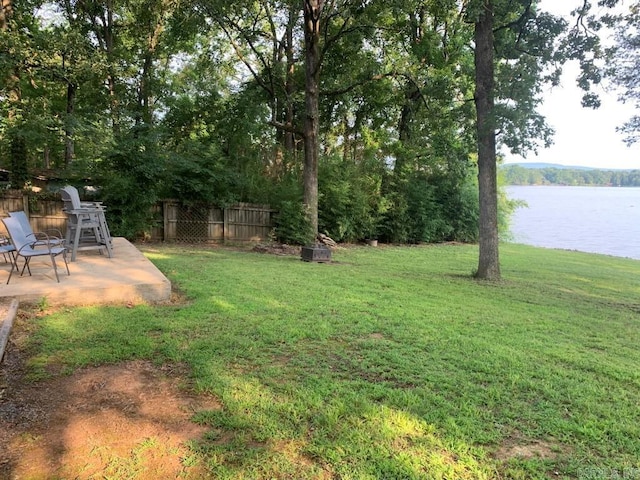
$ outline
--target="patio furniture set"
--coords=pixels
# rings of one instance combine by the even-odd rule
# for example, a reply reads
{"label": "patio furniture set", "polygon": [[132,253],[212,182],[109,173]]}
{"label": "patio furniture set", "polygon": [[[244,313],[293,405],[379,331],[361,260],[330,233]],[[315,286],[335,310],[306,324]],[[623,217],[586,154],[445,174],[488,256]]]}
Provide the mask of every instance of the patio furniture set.
{"label": "patio furniture set", "polygon": [[[39,232],[33,231],[25,211],[9,212],[9,216],[2,219],[8,234],[8,238],[0,239],[0,252],[11,265],[7,285],[11,279],[15,269],[22,276],[26,270],[31,276],[30,262],[33,257],[49,257],[58,283],[60,281],[56,261],[57,256],[62,256],[68,276],[70,274],[68,266],[67,253],[71,251],[71,261],[75,261],[79,250],[99,250],[102,255],[104,250],[110,259],[113,255],[112,241],[105,215],[105,207],[99,202],[81,202],[77,188],[70,186],[66,186],[60,192],[64,205],[63,210],[67,216],[67,222],[66,233],[63,238],[61,231]],[[24,262],[21,271],[18,265],[18,261],[21,256]]]}

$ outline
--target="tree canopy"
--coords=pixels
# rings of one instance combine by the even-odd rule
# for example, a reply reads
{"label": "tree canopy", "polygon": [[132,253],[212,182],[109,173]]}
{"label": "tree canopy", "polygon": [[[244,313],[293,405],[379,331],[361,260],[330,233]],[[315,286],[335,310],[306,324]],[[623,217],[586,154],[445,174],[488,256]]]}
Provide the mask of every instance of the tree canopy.
{"label": "tree canopy", "polygon": [[[319,230],[342,242],[374,237],[395,242],[478,241],[492,245],[485,277],[499,276],[497,248],[500,220],[508,211],[497,195],[496,160],[501,148],[525,154],[549,143],[553,132],[538,112],[543,84],[558,81],[561,66],[568,58],[581,60],[583,88],[598,80],[599,45],[596,19],[589,16],[588,4],[577,1],[575,26],[540,10],[537,1],[475,0],[266,0],[261,2],[208,0],[89,0],[3,2],[0,18],[0,98],[0,166],[10,170],[13,187],[27,187],[32,176],[43,175],[80,184],[90,182],[110,204],[116,233],[133,237],[151,226],[150,207],[158,198],[171,197],[190,205],[243,201],[269,203],[280,212],[275,234],[283,241],[306,242]],[[584,103],[598,103],[589,94]]]}
{"label": "tree canopy", "polygon": [[[618,89],[621,101],[631,103],[636,108],[640,107],[640,86],[637,79],[640,66],[640,4],[636,2],[630,6],[627,12],[608,19],[608,23],[614,26],[616,43],[609,51],[610,66],[606,71],[606,75]],[[632,144],[640,140],[640,115],[634,115],[619,129],[624,133],[626,144]]]}

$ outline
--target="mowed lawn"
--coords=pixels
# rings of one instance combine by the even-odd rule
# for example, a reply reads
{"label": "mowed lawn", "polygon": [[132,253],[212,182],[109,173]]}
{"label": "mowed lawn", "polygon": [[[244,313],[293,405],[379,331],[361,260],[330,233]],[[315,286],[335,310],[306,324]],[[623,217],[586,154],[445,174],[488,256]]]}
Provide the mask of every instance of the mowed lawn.
{"label": "mowed lawn", "polygon": [[216,396],[223,408],[195,413],[194,420],[208,427],[204,440],[191,444],[193,455],[184,461],[202,466],[215,479],[382,479],[617,478],[640,478],[640,261],[507,244],[501,246],[503,282],[487,283],[471,278],[477,263],[477,246],[462,245],[354,247],[334,250],[332,264],[303,263],[299,257],[270,255],[229,249],[174,246],[141,246],[148,257],[166,274],[185,301],[174,305],[64,309],[39,318],[33,336],[32,376],[44,375],[51,362],[73,368],[138,358],[163,363],[179,362],[188,365],[194,389]]}

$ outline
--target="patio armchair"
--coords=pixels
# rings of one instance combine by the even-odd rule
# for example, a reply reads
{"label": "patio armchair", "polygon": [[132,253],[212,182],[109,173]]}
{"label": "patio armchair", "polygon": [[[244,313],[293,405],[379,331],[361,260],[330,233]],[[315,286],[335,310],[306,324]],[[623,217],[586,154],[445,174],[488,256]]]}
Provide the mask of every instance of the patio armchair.
{"label": "patio armchair", "polygon": [[62,255],[68,275],[70,275],[66,255],[66,247],[62,246],[52,246],[47,235],[43,233],[39,235],[45,239],[34,241],[29,239],[23,230],[18,219],[11,217],[1,219],[9,235],[15,251],[13,251],[13,264],[7,282],[8,285],[11,279],[14,269],[18,272],[17,257],[23,257],[25,262],[20,273],[21,277],[26,269],[31,277],[30,262],[33,257],[49,257],[58,283],[60,282],[55,258],[59,255]]}
{"label": "patio armchair", "polygon": [[15,262],[14,257],[15,248],[8,237],[0,235],[0,254],[2,254],[6,263],[11,263],[12,268]]}
{"label": "patio armchair", "polygon": [[34,232],[31,226],[29,219],[24,211],[16,211],[12,212],[8,212],[10,218],[16,218],[27,238],[35,243],[39,241],[41,242],[46,241],[52,246],[63,246],[64,242],[64,238],[61,231],[54,229],[43,232]]}

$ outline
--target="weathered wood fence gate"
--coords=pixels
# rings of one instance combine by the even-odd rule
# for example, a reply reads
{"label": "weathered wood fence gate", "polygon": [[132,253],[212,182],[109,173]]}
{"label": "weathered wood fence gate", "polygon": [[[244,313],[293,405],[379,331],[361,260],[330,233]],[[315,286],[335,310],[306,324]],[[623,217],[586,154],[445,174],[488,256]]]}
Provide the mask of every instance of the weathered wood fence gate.
{"label": "weathered wood fence gate", "polygon": [[204,206],[195,207],[182,205],[175,201],[163,201],[162,205],[163,217],[163,239],[169,241],[192,242],[260,241],[269,238],[272,232],[274,211],[267,205],[240,203],[223,209]]}
{"label": "weathered wood fence gate", "polygon": [[[186,206],[175,200],[165,200],[155,205],[153,212],[156,221],[151,230],[151,241],[170,241],[196,243],[205,242],[224,242],[235,241],[239,242],[260,241],[268,239],[272,232],[274,211],[267,205],[240,203],[223,209],[206,206]],[[6,217],[10,211],[25,210],[35,231],[59,230],[64,234],[67,220],[62,200],[44,200],[17,192],[7,192],[0,200],[0,217]],[[0,222],[0,231],[4,232],[4,228]]]}

